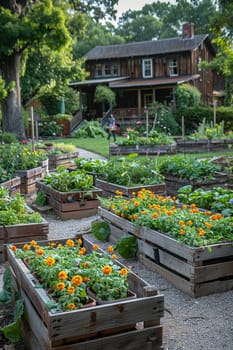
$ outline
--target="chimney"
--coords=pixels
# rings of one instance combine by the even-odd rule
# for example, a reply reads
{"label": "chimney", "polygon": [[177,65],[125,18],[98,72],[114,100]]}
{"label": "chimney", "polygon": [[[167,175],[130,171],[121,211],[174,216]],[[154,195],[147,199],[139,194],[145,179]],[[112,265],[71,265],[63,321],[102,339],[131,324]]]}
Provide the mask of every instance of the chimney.
{"label": "chimney", "polygon": [[193,37],[194,35],[194,23],[185,23],[184,25],[183,23],[182,35],[183,39],[189,39]]}

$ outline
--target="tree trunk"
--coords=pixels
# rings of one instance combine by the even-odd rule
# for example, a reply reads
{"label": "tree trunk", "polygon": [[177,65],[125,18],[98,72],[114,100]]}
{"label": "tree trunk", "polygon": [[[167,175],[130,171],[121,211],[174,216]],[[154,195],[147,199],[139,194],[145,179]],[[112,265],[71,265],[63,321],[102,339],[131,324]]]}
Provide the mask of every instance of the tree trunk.
{"label": "tree trunk", "polygon": [[23,121],[22,117],[21,104],[21,99],[20,80],[19,76],[20,68],[20,60],[21,54],[14,51],[12,54],[13,55],[1,57],[1,70],[2,76],[6,83],[6,87],[7,85],[13,82],[14,86],[2,103],[2,124],[3,132],[9,132],[13,133],[18,136],[19,139],[25,138],[25,130]]}

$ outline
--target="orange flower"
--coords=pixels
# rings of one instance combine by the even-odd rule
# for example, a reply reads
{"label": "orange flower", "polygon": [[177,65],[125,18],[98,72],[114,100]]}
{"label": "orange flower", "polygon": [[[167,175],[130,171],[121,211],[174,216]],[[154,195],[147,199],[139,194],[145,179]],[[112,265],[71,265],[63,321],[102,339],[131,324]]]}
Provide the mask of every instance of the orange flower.
{"label": "orange flower", "polygon": [[138,214],[133,214],[133,219],[137,219],[138,218]]}
{"label": "orange flower", "polygon": [[81,247],[82,243],[82,239],[80,237],[78,240],[78,243]]}
{"label": "orange flower", "polygon": [[18,248],[14,245],[12,245],[11,248],[12,251],[16,251],[17,249]]}
{"label": "orange flower", "polygon": [[181,235],[185,235],[186,231],[185,233],[185,230],[181,229],[180,232]]}
{"label": "orange flower", "polygon": [[187,209],[187,205],[184,204],[182,207],[183,209]]}
{"label": "orange flower", "polygon": [[93,250],[98,250],[99,249],[99,245],[97,244],[93,244],[93,247],[92,245]]}
{"label": "orange flower", "polygon": [[60,271],[58,275],[59,280],[66,280],[68,277],[67,273],[65,272],[67,271]]}
{"label": "orange flower", "polygon": [[201,228],[199,228],[198,232],[199,236],[204,236],[205,235],[205,231]]}
{"label": "orange flower", "polygon": [[44,250],[43,249],[39,247],[36,251],[37,255],[41,256],[42,255],[44,254]]}
{"label": "orange flower", "polygon": [[89,281],[89,278],[86,276],[83,277],[83,282],[86,283]]}
{"label": "orange flower", "polygon": [[152,216],[155,220],[156,219],[159,217],[158,212],[157,214],[156,212],[152,214]]}
{"label": "orange flower", "polygon": [[187,223],[190,227],[191,226],[193,225],[193,222],[190,220],[188,220]]}
{"label": "orange flower", "polygon": [[46,265],[50,267],[52,267],[55,263],[55,259],[52,257],[48,257],[45,262],[46,262]]}
{"label": "orange flower", "polygon": [[113,260],[117,259],[117,255],[115,254],[113,254],[112,257],[112,259],[115,259]]}
{"label": "orange flower", "polygon": [[66,242],[66,245],[70,247],[74,247],[75,245],[74,241],[72,239],[68,239]]}
{"label": "orange flower", "polygon": [[35,240],[32,240],[30,243],[31,248],[32,247],[35,247],[37,243]]}
{"label": "orange flower", "polygon": [[206,227],[210,229],[212,226],[212,224],[208,222],[205,222]]}
{"label": "orange flower", "polygon": [[71,310],[75,309],[75,304],[73,303],[69,303],[67,306],[68,309]]}
{"label": "orange flower", "polygon": [[111,253],[114,251],[114,247],[110,245],[108,248],[108,252]]}
{"label": "orange flower", "polygon": [[83,280],[82,276],[78,275],[76,275],[72,277],[72,284],[76,286],[80,286],[82,284]]}
{"label": "orange flower", "polygon": [[62,248],[63,246],[60,242],[57,246],[57,248]]}
{"label": "orange flower", "polygon": [[83,265],[84,268],[89,268],[89,263],[88,262],[84,262]]}
{"label": "orange flower", "polygon": [[179,223],[180,226],[183,227],[185,226],[185,224],[183,220],[180,220]]}
{"label": "orange flower", "polygon": [[23,250],[30,250],[30,246],[28,244],[24,244],[23,246]]}
{"label": "orange flower", "polygon": [[84,255],[86,253],[86,249],[87,248],[84,247],[80,248],[79,256],[80,255]]}
{"label": "orange flower", "polygon": [[74,286],[69,286],[67,290],[69,294],[74,294],[75,292],[75,290]]}
{"label": "orange flower", "polygon": [[65,287],[65,283],[63,282],[58,282],[57,285],[57,289],[59,290],[63,290]]}
{"label": "orange flower", "polygon": [[140,202],[136,201],[134,204],[135,207],[139,207],[140,206]]}
{"label": "orange flower", "polygon": [[194,209],[195,207],[196,209],[196,204],[194,203],[193,202],[190,206],[190,208]]}
{"label": "orange flower", "polygon": [[107,275],[109,275],[112,271],[112,267],[108,265],[107,265],[102,268],[102,272]]}
{"label": "orange flower", "polygon": [[120,271],[120,274],[123,275],[127,275],[128,274],[128,270],[126,268],[122,268]]}

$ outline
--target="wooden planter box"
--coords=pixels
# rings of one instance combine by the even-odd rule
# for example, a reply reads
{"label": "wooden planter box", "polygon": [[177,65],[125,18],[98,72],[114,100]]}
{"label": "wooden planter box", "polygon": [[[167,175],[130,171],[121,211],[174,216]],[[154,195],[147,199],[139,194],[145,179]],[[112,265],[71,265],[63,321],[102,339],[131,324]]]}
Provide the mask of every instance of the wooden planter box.
{"label": "wooden planter box", "polygon": [[132,153],[136,153],[140,155],[150,155],[167,154],[171,154],[176,152],[176,146],[175,144],[169,145],[142,145],[128,146],[124,146],[113,144],[111,145],[110,146],[109,151],[110,155],[127,155]]}
{"label": "wooden planter box", "polygon": [[98,211],[98,207],[101,202],[96,198],[101,195],[102,191],[100,189],[93,187],[91,190],[87,191],[60,192],[47,185],[42,182],[44,181],[38,181],[36,187],[45,193],[48,204],[52,207],[54,212],[59,218],[63,220],[70,219],[77,219],[96,215]]}
{"label": "wooden planter box", "polygon": [[48,155],[49,163],[49,170],[55,170],[58,166],[62,165],[63,166],[68,167],[72,165],[72,159],[78,158],[79,154],[79,152],[68,152],[70,153],[65,153],[57,155]]}
{"label": "wooden planter box", "polygon": [[21,178],[17,176],[17,177],[14,178],[4,182],[0,184],[0,187],[3,187],[8,189],[9,191],[10,196],[12,196],[16,194],[16,193],[20,193]]}
{"label": "wooden planter box", "polygon": [[[112,350],[116,350],[121,348],[126,350],[160,350],[162,345],[162,327],[160,324],[160,318],[163,317],[164,307],[164,299],[163,295],[159,295],[155,287],[150,285],[130,271],[128,278],[130,289],[137,294],[137,298],[102,305],[98,305],[71,311],[72,312],[54,312],[45,306],[50,300],[46,292],[43,288],[34,287],[38,283],[21,259],[16,259],[12,251],[8,248],[8,257],[9,263],[13,272],[16,286],[24,300],[25,310],[22,326],[25,341],[28,345],[28,349],[47,350]],[[84,235],[83,241],[88,253],[92,244]],[[44,243],[39,242],[41,246]]]}
{"label": "wooden planter box", "polygon": [[42,169],[42,178],[48,174],[49,170],[49,159],[47,159],[40,162],[42,163],[40,165]]}
{"label": "wooden planter box", "polygon": [[96,178],[95,183],[96,187],[101,189],[103,192],[102,196],[107,197],[116,195],[116,191],[121,191],[123,196],[128,197],[132,197],[132,195],[138,192],[142,189],[144,188],[158,194],[165,195],[166,193],[166,185],[164,184],[150,185],[141,186],[129,187],[119,185],[112,183],[107,182],[103,180]]}
{"label": "wooden planter box", "polygon": [[49,227],[48,222],[44,219],[43,218],[41,223],[20,224],[14,225],[0,226],[0,262],[2,262],[6,260],[6,255],[5,244],[12,243],[23,242],[27,242],[33,240],[43,240],[47,239],[47,236],[49,231]]}
{"label": "wooden planter box", "polygon": [[206,152],[216,152],[227,151],[233,144],[233,140],[200,140],[196,141],[190,140],[177,140],[177,152],[191,153]]}
{"label": "wooden planter box", "polygon": [[100,218],[110,224],[111,230],[110,240],[115,242],[123,235],[129,234],[137,237],[139,249],[138,257],[143,264],[168,280],[176,287],[192,297],[198,297],[211,294],[224,292],[233,289],[233,242],[223,243],[201,247],[194,248],[178,242],[172,238],[160,232],[143,227],[138,227],[125,219],[121,218],[107,210],[99,207],[99,212]]}
{"label": "wooden planter box", "polygon": [[216,187],[220,186],[224,187],[227,186],[228,178],[228,176],[224,173],[216,173],[214,179],[207,179],[201,182],[198,182],[194,180],[182,179],[172,175],[168,174],[162,174],[165,176],[165,180],[167,192],[168,195],[172,195],[176,196],[178,192],[179,188],[183,187],[184,186],[191,185],[193,189],[194,190],[198,188],[202,188],[206,190]]}
{"label": "wooden planter box", "polygon": [[37,180],[43,179],[41,178],[43,177],[42,166],[27,170],[17,170],[16,172],[16,176],[19,177],[20,177],[21,181],[20,188],[20,192],[23,194],[29,194],[35,192],[36,188],[36,184]]}

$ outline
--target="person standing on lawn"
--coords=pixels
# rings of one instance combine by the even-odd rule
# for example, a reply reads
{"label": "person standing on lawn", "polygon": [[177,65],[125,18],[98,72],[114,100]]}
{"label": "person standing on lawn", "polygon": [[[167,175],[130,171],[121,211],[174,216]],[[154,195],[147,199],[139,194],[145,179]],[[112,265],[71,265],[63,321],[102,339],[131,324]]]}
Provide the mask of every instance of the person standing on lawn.
{"label": "person standing on lawn", "polygon": [[107,139],[110,140],[111,134],[113,137],[115,143],[116,141],[116,131],[117,127],[115,123],[115,119],[113,115],[114,114],[111,114],[108,121],[108,135]]}

